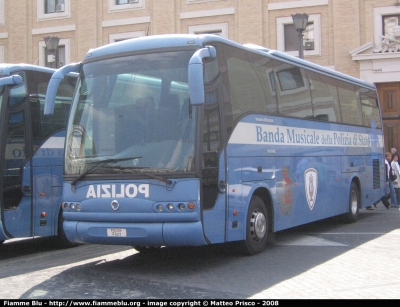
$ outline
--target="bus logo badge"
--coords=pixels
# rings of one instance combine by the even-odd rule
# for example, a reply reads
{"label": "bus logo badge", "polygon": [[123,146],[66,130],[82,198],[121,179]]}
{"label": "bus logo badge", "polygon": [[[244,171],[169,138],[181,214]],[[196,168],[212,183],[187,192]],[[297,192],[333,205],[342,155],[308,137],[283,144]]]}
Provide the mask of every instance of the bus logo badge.
{"label": "bus logo badge", "polygon": [[117,200],[113,200],[110,205],[111,205],[111,207],[114,211],[118,210],[120,205],[119,204]]}
{"label": "bus logo badge", "polygon": [[304,174],[305,186],[305,191],[306,197],[310,210],[313,210],[315,203],[317,194],[318,182],[318,177],[317,170],[313,168],[311,168],[306,170]]}

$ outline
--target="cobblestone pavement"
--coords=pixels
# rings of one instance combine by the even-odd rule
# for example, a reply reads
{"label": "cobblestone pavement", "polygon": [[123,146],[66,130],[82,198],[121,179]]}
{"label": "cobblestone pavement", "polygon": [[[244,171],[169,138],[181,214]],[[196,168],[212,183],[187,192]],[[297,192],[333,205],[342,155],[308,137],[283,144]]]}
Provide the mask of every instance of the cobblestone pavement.
{"label": "cobblestone pavement", "polygon": [[148,298],[161,299],[173,298],[188,299],[212,298],[219,299],[400,299],[400,211],[396,209],[385,209],[381,204],[373,211],[362,210],[358,222],[351,224],[341,224],[334,218],[276,233],[275,241],[262,254],[244,258],[230,253],[218,246],[193,248],[164,248],[151,255],[140,254],[128,247],[86,245],[64,250],[46,250],[35,254],[9,255],[13,242],[5,243],[0,250],[0,298],[49,299],[144,299]]}

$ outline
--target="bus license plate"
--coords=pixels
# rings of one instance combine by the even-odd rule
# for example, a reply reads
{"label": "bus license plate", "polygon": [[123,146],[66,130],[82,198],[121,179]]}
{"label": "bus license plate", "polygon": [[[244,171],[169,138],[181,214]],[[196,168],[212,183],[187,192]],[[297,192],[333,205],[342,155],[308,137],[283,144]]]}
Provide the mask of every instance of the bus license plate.
{"label": "bus license plate", "polygon": [[107,231],[107,236],[114,237],[125,237],[127,236],[126,229],[114,228],[108,228]]}

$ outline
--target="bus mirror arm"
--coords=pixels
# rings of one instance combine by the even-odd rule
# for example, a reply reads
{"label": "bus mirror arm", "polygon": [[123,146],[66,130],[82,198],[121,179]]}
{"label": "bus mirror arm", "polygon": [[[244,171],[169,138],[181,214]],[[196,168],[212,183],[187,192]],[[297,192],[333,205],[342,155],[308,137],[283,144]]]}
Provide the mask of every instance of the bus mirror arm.
{"label": "bus mirror arm", "polygon": [[58,88],[60,83],[64,78],[67,74],[74,72],[78,73],[80,68],[81,64],[82,63],[74,63],[62,67],[55,71],[52,76],[49,82],[46,93],[45,101],[44,114],[46,115],[55,113],[54,112],[54,106]]}
{"label": "bus mirror arm", "polygon": [[11,76],[5,77],[0,79],[0,86],[7,85],[18,85],[22,83],[22,77],[19,75],[13,75]]}
{"label": "bus mirror arm", "polygon": [[208,57],[215,58],[216,56],[216,49],[212,46],[207,46],[204,48],[200,49],[195,52],[189,62],[188,71],[189,93],[190,97],[190,101],[192,105],[200,105],[204,104],[205,99],[204,90],[204,81],[203,76],[204,72],[203,63],[203,59]]}

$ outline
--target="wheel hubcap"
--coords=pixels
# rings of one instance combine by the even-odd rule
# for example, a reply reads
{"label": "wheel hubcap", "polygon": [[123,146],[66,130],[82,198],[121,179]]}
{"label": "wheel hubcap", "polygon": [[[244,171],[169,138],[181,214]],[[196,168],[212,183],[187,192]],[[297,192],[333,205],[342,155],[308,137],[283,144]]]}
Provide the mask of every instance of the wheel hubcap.
{"label": "wheel hubcap", "polygon": [[259,241],[265,236],[267,226],[266,219],[263,213],[258,209],[254,211],[253,212],[251,218],[250,229],[253,240],[258,242]]}

